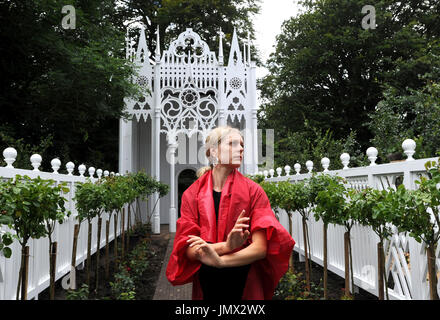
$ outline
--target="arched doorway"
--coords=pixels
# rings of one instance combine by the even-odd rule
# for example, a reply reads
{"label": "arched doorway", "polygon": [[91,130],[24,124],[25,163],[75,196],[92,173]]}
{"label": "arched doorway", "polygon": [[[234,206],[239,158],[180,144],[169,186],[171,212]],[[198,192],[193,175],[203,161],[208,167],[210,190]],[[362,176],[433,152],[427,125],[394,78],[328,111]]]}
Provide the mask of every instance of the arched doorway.
{"label": "arched doorway", "polygon": [[178,217],[180,217],[181,198],[184,191],[193,183],[197,180],[196,172],[194,170],[190,169],[185,169],[179,174],[178,179]]}

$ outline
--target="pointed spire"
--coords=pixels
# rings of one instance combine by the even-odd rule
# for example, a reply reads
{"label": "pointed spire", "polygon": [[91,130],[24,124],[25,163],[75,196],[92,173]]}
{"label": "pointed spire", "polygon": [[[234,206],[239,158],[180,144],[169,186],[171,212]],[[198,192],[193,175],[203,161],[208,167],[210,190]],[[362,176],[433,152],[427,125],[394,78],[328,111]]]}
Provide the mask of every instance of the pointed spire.
{"label": "pointed spire", "polygon": [[251,44],[249,32],[248,33],[247,37],[248,53],[248,62],[250,66],[251,63],[251,55],[250,48]]}
{"label": "pointed spire", "polygon": [[222,31],[222,30],[220,26],[220,31],[218,32],[219,36],[219,64],[222,65],[224,64],[223,55],[223,46],[222,42],[224,34]]}
{"label": "pointed spire", "polygon": [[[137,62],[141,62],[142,57],[143,59],[143,63],[149,63],[149,53],[146,41],[145,32],[144,28],[142,25],[140,28],[140,32],[139,41],[136,54],[136,60]],[[143,58],[142,56],[143,54]]]}
{"label": "pointed spire", "polygon": [[[234,27],[234,29],[233,36],[231,44],[231,49],[229,57],[228,64],[230,66],[240,63],[242,63],[242,57],[239,46],[238,41],[236,30]],[[234,58],[235,55],[235,60]]]}
{"label": "pointed spire", "polygon": [[156,44],[156,48],[155,55],[156,61],[159,61],[160,59],[160,39],[159,28],[159,24],[157,27],[156,36],[157,34]]}

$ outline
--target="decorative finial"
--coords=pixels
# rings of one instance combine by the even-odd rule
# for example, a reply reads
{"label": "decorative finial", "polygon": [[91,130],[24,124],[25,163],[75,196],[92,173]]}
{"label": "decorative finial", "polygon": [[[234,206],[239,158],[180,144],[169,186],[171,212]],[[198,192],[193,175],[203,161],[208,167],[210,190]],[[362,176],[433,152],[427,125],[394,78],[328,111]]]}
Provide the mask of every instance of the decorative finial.
{"label": "decorative finial", "polygon": [[224,59],[223,52],[223,46],[222,42],[223,40],[223,36],[225,35],[222,31],[221,26],[220,29],[218,33],[219,37],[219,65],[223,65],[224,63],[223,57]]}
{"label": "decorative finial", "polygon": [[157,25],[157,29],[156,33],[157,37],[156,42],[156,48],[155,55],[156,61],[159,61],[160,59],[160,40],[159,25]]}

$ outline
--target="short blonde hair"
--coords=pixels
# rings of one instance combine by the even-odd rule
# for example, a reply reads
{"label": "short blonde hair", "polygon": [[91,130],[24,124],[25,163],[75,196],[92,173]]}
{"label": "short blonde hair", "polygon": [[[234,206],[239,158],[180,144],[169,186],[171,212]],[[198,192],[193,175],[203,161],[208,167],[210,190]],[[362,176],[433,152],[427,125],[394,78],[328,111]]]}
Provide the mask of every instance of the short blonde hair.
{"label": "short blonde hair", "polygon": [[205,147],[205,154],[210,164],[209,166],[205,166],[199,169],[196,174],[197,178],[201,177],[205,173],[210,170],[212,170],[214,166],[211,155],[211,148],[214,148],[218,146],[222,140],[224,138],[234,131],[239,133],[243,139],[243,136],[239,129],[229,126],[219,126],[211,130],[206,139],[204,147]]}

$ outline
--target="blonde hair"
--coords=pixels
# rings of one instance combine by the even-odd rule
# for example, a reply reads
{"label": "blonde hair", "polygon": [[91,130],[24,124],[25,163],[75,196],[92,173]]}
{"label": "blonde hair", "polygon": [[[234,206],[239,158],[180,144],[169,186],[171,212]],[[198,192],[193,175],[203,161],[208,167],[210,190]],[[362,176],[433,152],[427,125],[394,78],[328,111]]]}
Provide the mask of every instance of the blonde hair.
{"label": "blonde hair", "polygon": [[210,164],[209,166],[205,166],[199,169],[196,174],[197,178],[201,177],[204,174],[208,171],[214,169],[213,159],[210,152],[211,148],[215,148],[219,145],[223,138],[224,138],[234,131],[238,132],[243,138],[243,137],[239,129],[233,127],[227,126],[218,126],[212,130],[208,135],[205,141],[205,154]]}

